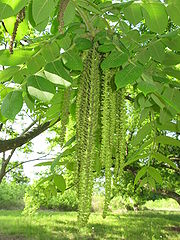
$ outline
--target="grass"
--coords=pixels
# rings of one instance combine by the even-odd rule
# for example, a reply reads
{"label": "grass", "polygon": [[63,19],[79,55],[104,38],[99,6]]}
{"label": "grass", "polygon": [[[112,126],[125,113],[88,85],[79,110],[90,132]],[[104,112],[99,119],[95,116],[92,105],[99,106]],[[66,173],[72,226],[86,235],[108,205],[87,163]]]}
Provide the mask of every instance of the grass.
{"label": "grass", "polygon": [[115,239],[122,240],[159,240],[161,239],[176,240],[180,239],[180,235],[178,235],[180,230],[179,224],[180,220],[180,212],[156,211],[130,212],[126,212],[119,214],[110,214],[106,219],[102,219],[101,214],[94,213],[91,215],[88,227],[84,230],[78,231],[75,212],[54,212],[46,211],[40,212],[34,217],[21,216],[21,211],[8,211],[0,210],[0,240],[12,239],[14,240],[18,239],[27,240],[51,240],[80,239],[84,240],[91,239],[107,239],[111,240]]}

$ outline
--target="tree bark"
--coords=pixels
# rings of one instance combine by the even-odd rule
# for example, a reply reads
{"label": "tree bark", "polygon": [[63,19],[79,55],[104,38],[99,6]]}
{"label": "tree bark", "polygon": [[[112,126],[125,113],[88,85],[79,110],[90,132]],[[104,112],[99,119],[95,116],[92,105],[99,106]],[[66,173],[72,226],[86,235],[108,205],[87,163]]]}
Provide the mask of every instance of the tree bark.
{"label": "tree bark", "polygon": [[13,139],[5,140],[0,140],[0,153],[5,152],[9,150],[15,149],[22,146],[23,145],[33,139],[37,136],[39,135],[50,127],[50,122],[51,124],[50,120],[49,122],[44,123],[35,128],[30,131],[27,132],[21,136],[18,137]]}

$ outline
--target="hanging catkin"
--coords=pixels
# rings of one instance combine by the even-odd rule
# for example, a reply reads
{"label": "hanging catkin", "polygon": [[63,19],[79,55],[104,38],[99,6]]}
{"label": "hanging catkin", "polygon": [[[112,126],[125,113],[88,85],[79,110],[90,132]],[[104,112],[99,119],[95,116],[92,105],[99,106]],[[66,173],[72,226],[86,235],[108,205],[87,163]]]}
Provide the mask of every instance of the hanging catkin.
{"label": "hanging catkin", "polygon": [[125,96],[125,90],[123,89],[121,89],[116,92],[116,122],[115,133],[116,131],[115,139],[116,145],[115,143],[116,148],[115,157],[115,163],[114,172],[115,182],[116,184],[118,180],[118,176],[120,176],[122,172],[123,168],[125,152],[125,143],[126,125],[125,121],[126,117],[125,100],[124,94]]}
{"label": "hanging catkin", "polygon": [[19,24],[24,20],[25,16],[25,7],[21,10],[20,10],[16,17],[16,20],[14,26],[13,31],[10,42],[9,50],[12,55],[13,53],[13,46],[16,36]]}
{"label": "hanging catkin", "polygon": [[71,96],[71,89],[69,88],[65,89],[64,88],[63,99],[62,105],[61,118],[61,126],[59,136],[60,142],[60,146],[62,147],[64,143],[66,132],[67,125],[69,121],[69,111]]}
{"label": "hanging catkin", "polygon": [[96,146],[98,123],[99,118],[100,102],[100,72],[99,68],[100,60],[100,56],[97,50],[97,46],[95,43],[93,49],[89,51],[85,61],[84,68],[80,83],[80,86],[77,99],[77,128],[76,132],[77,136],[77,147],[78,167],[79,187],[78,185],[79,208],[78,220],[80,225],[85,225],[88,220],[91,208],[91,203],[93,187],[93,169],[96,153],[98,150]]}
{"label": "hanging catkin", "polygon": [[111,82],[113,78],[113,74],[110,70],[106,70],[104,73],[104,79],[103,77],[104,84],[103,91],[102,108],[101,106],[102,112],[102,133],[101,154],[101,159],[105,169],[105,197],[104,206],[103,217],[106,217],[111,196],[111,177],[112,157],[112,153],[114,136],[115,126],[115,104],[116,100],[115,96],[115,92],[112,91]]}

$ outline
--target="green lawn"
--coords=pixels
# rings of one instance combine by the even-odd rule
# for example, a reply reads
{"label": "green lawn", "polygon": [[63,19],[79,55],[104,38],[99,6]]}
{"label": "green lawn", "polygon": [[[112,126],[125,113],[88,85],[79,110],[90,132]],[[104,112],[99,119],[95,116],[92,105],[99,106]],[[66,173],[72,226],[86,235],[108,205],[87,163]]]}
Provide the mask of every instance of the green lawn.
{"label": "green lawn", "polygon": [[91,215],[89,224],[87,229],[79,232],[77,226],[76,217],[76,213],[72,212],[52,212],[48,211],[39,213],[33,217],[26,217],[21,215],[21,211],[8,211],[0,210],[0,239],[2,240],[9,239],[18,240],[22,239],[41,240],[49,240],[80,239],[97,239],[140,240],[154,240],[167,239],[176,240],[180,239],[180,231],[180,212],[156,211],[132,212],[117,214],[112,214],[104,220],[100,214],[93,214]]}

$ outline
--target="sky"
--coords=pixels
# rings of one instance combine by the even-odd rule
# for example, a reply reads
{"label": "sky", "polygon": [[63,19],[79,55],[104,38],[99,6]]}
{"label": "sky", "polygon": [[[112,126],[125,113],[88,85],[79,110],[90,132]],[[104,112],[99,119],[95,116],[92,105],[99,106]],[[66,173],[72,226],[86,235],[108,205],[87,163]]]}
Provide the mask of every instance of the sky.
{"label": "sky", "polygon": [[[52,137],[53,139],[53,135],[52,133],[48,133],[48,131],[46,131],[41,134],[32,140],[32,153],[24,153],[21,151],[16,150],[12,157],[11,161],[17,161],[17,160],[21,162],[37,159],[47,154],[48,154],[46,157],[48,161],[53,159],[58,150],[57,148],[53,149],[52,153],[49,148],[49,145],[46,139],[48,137]],[[31,179],[31,182],[38,176],[35,174],[46,169],[45,167],[35,167],[33,166],[37,164],[46,160],[35,160],[37,161],[33,161],[23,164],[24,168],[25,175]],[[20,119],[13,124],[13,129],[19,133],[20,135],[23,129],[27,128],[31,122],[30,118],[25,117],[24,124],[19,126],[18,122],[20,122]],[[0,139],[11,139],[11,137],[7,136],[5,132],[0,132]],[[7,151],[6,154],[6,158],[10,152],[11,151]],[[0,157],[2,157],[2,154],[0,154]],[[8,124],[11,125],[10,121]]]}

